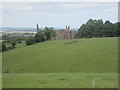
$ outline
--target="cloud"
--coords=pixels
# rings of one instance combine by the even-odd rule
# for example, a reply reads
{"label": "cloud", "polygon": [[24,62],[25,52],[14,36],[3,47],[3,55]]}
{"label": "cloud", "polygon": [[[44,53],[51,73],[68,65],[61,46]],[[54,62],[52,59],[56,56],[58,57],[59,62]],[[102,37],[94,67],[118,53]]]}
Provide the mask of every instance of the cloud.
{"label": "cloud", "polygon": [[120,0],[3,0],[3,2],[118,2]]}
{"label": "cloud", "polygon": [[67,4],[61,4],[58,6],[65,8],[82,8],[80,9],[87,8],[91,8],[100,6],[102,4],[94,3],[76,3],[72,4],[74,3],[71,3]]}
{"label": "cloud", "polygon": [[47,12],[58,10],[60,9],[56,8],[58,9],[54,8],[57,6],[56,5],[48,3],[38,2],[40,3],[34,2],[19,2],[21,3],[15,2],[10,3],[8,2],[4,2],[0,7],[0,9],[2,9],[7,12],[18,12],[16,13],[21,12],[46,12],[49,11]]}
{"label": "cloud", "polygon": [[116,7],[111,7],[113,8],[108,8],[103,10],[103,12],[113,12],[118,11],[118,8]]}
{"label": "cloud", "polygon": [[[89,18],[94,18],[98,19],[99,18],[107,20],[105,19],[107,19],[111,21],[117,21],[116,17],[117,13],[117,11],[113,12],[115,9],[116,11],[117,3],[110,2],[100,2],[102,3],[96,2],[76,2],[54,2],[56,3],[50,2],[23,2],[19,3],[15,2],[9,3],[11,2],[5,2],[1,8],[3,8],[3,13],[4,24],[8,26],[19,26],[17,27],[23,26],[21,27],[33,26],[33,24],[37,22],[40,23],[41,26],[50,25],[55,25],[55,27],[59,27],[63,25],[63,26],[69,24],[69,23],[73,24],[70,26],[76,27],[76,26],[86,22]],[[86,1],[88,0],[83,0]],[[104,15],[99,15],[102,14]],[[34,0],[36,1],[38,0]],[[57,21],[59,22],[56,22]]]}
{"label": "cloud", "polygon": [[[34,2],[35,3],[31,2],[33,3],[26,2],[22,3],[23,2],[19,3],[13,2],[11,3],[3,3],[2,7],[0,7],[1,8],[3,8],[4,14],[5,15],[12,15],[14,14],[25,15],[23,14],[30,15],[28,14],[32,15],[33,13],[33,16],[37,14],[42,15],[43,17],[43,15],[47,16],[52,14],[54,16],[55,15],[59,14],[60,15],[64,15],[68,14],[70,16],[72,11],[72,13],[74,13],[78,14],[79,12],[88,13],[90,10],[92,14],[94,12],[92,11],[97,11],[98,13],[103,12],[101,13],[113,12],[117,10],[117,3],[102,3],[104,2],[99,3],[93,2],[94,3],[88,2],[89,3],[81,2],[78,3],[74,2],[75,3],[71,2],[57,2],[53,3],[49,2],[48,3],[44,2],[38,2],[40,3]],[[55,13],[53,14],[51,13]]]}
{"label": "cloud", "polygon": [[24,10],[31,10],[33,7],[29,5],[22,4],[10,3],[3,3],[3,4],[0,8],[8,10],[21,10],[19,11]]}

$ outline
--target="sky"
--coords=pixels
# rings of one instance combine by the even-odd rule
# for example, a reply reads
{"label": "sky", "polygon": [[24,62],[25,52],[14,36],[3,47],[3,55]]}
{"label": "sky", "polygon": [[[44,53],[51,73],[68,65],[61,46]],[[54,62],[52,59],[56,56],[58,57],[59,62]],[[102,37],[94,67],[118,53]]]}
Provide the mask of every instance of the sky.
{"label": "sky", "polygon": [[35,1],[37,2],[2,2],[2,6],[1,4],[0,7],[2,18],[0,18],[1,23],[0,27],[16,27],[31,28],[35,28],[37,23],[38,23],[41,28],[48,26],[56,28],[65,28],[66,25],[70,25],[73,28],[77,28],[86,23],[90,18],[93,19],[103,19],[104,23],[107,20],[112,21],[110,22],[114,23],[118,21],[118,2],[39,2]]}

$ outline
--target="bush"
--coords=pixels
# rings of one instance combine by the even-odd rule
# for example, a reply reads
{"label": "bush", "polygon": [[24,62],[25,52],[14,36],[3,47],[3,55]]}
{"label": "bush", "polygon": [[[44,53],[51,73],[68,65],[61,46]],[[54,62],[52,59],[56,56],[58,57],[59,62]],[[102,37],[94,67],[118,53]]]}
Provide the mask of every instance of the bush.
{"label": "bush", "polygon": [[44,32],[42,31],[37,33],[36,33],[34,38],[35,42],[36,43],[45,41]]}
{"label": "bush", "polygon": [[16,39],[18,43],[22,43],[22,39],[20,38],[18,38]]}
{"label": "bush", "polygon": [[2,50],[2,43],[0,41],[0,53]]}
{"label": "bush", "polygon": [[13,39],[10,41],[10,45],[11,43],[12,47],[15,47],[16,43],[17,45],[17,40]]}
{"label": "bush", "polygon": [[[0,43],[0,51],[6,51],[7,49],[6,44],[4,43]],[[2,45],[1,46],[1,44],[2,44]]]}
{"label": "bush", "polygon": [[26,45],[30,45],[34,44],[34,38],[32,37],[30,37],[25,40]]}
{"label": "bush", "polygon": [[19,39],[18,43],[22,43],[21,39],[20,41]]}
{"label": "bush", "polygon": [[22,40],[18,40],[18,43],[22,43]]}

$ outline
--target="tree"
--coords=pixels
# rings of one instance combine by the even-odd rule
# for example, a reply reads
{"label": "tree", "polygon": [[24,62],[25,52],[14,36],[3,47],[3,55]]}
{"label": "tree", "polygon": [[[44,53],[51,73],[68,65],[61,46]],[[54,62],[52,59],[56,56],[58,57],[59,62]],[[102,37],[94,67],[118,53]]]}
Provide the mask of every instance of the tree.
{"label": "tree", "polygon": [[95,30],[95,22],[91,19],[89,19],[87,23],[82,25],[79,29],[78,31],[78,35],[77,36],[81,38],[83,37],[87,37],[88,38],[93,37],[93,33]]}
{"label": "tree", "polygon": [[120,22],[118,22],[117,28],[118,26],[117,30],[118,28],[117,32],[118,30],[118,36],[120,36]]}
{"label": "tree", "polygon": [[15,47],[16,43],[17,45],[17,40],[16,39],[12,39],[11,41],[10,39],[10,45],[11,43],[12,47]]}
{"label": "tree", "polygon": [[39,31],[41,32],[36,33],[34,38],[36,43],[39,42],[45,41],[45,38],[44,31]]}
{"label": "tree", "polygon": [[44,32],[44,34],[46,38],[46,40],[50,40],[56,36],[56,32],[55,32],[54,28],[50,27],[49,29],[49,27],[45,27]]}
{"label": "tree", "polygon": [[109,36],[107,37],[111,36],[115,36],[113,34],[114,28],[113,24],[109,21],[106,21],[104,25],[104,36]]}
{"label": "tree", "polygon": [[46,33],[44,33],[46,37],[46,40],[50,40],[51,38],[51,30],[47,27],[45,27],[44,32]]}
{"label": "tree", "polygon": [[103,32],[102,34],[103,30],[103,24],[104,26],[102,19],[98,19],[100,20],[94,20],[95,24],[95,28],[93,29],[95,29],[93,33],[93,37],[98,37],[102,36]]}
{"label": "tree", "polygon": [[90,19],[90,21],[89,19],[87,23],[82,25],[78,30],[78,32],[76,36],[80,38],[88,37],[86,38],[93,37],[111,37],[120,35],[120,29],[118,29],[120,26],[120,24],[118,23],[116,23],[114,24],[109,21],[106,21],[104,24],[102,20],[103,19],[95,20]]}
{"label": "tree", "polygon": [[34,44],[34,38],[32,37],[28,37],[25,41],[26,45],[30,45]]}
{"label": "tree", "polygon": [[50,27],[51,33],[51,38],[57,37],[55,36],[57,35],[55,29],[52,27]]}
{"label": "tree", "polygon": [[[115,23],[114,26],[113,34],[116,38],[116,36],[120,36],[119,32],[120,28],[118,27],[118,23]],[[119,29],[118,30],[118,28],[119,28]]]}
{"label": "tree", "polygon": [[86,36],[85,32],[86,26],[84,23],[78,30],[77,34],[76,35],[77,38],[81,38]]}
{"label": "tree", "polygon": [[93,34],[95,31],[95,24],[94,20],[91,19],[87,21],[89,22],[86,23],[86,29],[87,37],[89,37],[90,38],[94,36]]}

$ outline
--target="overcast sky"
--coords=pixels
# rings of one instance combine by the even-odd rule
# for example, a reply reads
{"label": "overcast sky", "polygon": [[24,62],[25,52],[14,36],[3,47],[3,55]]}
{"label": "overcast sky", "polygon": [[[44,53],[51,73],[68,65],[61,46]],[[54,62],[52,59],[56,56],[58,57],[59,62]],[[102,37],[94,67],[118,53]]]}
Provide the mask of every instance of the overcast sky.
{"label": "overcast sky", "polygon": [[118,21],[118,3],[116,2],[4,2],[0,7],[2,10],[2,17],[0,21],[2,21],[2,26],[5,27],[30,27],[34,28],[36,24],[37,23],[38,23],[40,27],[51,26],[57,28],[63,28],[67,25],[69,25],[73,28],[77,28],[81,26],[83,24],[87,22],[90,18],[95,19],[103,19],[103,21],[108,20],[109,20],[114,23]]}

